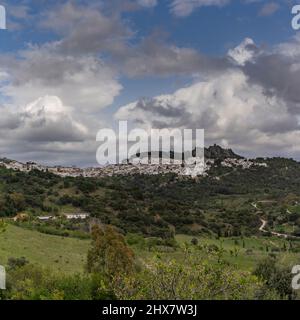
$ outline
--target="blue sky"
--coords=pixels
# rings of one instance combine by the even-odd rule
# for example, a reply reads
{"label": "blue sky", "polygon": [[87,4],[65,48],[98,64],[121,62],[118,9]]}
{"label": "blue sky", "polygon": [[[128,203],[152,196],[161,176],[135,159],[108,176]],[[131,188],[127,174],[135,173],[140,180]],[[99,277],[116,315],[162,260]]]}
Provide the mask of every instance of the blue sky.
{"label": "blue sky", "polygon": [[[86,165],[95,163],[95,132],[105,126],[115,127],[117,119],[123,118],[146,127],[164,124],[168,127],[188,125],[201,126],[207,130],[207,143],[218,143],[235,148],[248,156],[277,154],[300,157],[300,149],[294,144],[298,137],[298,112],[299,102],[294,82],[298,80],[299,42],[299,33],[291,28],[291,8],[297,1],[231,0],[125,0],[101,1],[91,0],[71,1],[12,0],[2,2],[7,11],[7,30],[0,30],[0,104],[3,116],[0,129],[8,138],[0,142],[0,153],[22,160],[37,160],[42,162]],[[176,111],[181,118],[163,117],[159,112],[160,108]],[[255,117],[260,118],[271,112],[270,124],[261,123]],[[245,121],[244,114],[250,119],[248,127],[239,126],[239,122]]]}
{"label": "blue sky", "polygon": [[258,43],[273,44],[285,40],[294,33],[290,26],[291,18],[291,6],[287,5],[282,5],[278,10],[269,16],[261,16],[259,12],[267,1],[261,1],[251,4],[246,5],[240,1],[233,1],[231,5],[220,8],[212,6],[199,9],[194,11],[190,16],[179,18],[171,14],[169,10],[168,1],[162,1],[159,5],[150,11],[141,11],[137,13],[127,15],[134,23],[138,28],[140,36],[145,36],[153,31],[153,28],[160,28],[166,31],[170,36],[170,40],[180,46],[186,46],[194,48],[208,54],[224,54],[228,47],[239,43],[246,37],[250,37],[255,38]]}
{"label": "blue sky", "polygon": [[[137,30],[139,37],[145,37],[153,32],[157,29],[161,32],[166,32],[167,41],[180,47],[191,47],[205,54],[212,55],[221,56],[225,54],[229,48],[236,46],[240,43],[247,37],[254,39],[257,44],[271,46],[286,41],[296,33],[291,27],[291,5],[282,5],[275,13],[268,16],[260,16],[259,12],[267,1],[260,1],[246,5],[241,1],[233,1],[231,5],[220,8],[212,6],[203,8],[196,10],[188,17],[178,18],[171,14],[168,1],[159,1],[159,4],[149,12],[145,10],[125,15],[134,25]],[[186,76],[183,80],[171,78],[155,79],[152,78],[144,80],[142,84],[140,79],[132,79],[128,80],[124,79],[124,83],[128,89],[124,93],[124,100],[137,98],[148,95],[152,96],[164,92],[172,92],[175,88],[179,88],[183,86],[183,82],[190,83]],[[122,97],[116,100],[122,102]]]}
{"label": "blue sky", "polygon": [[[170,5],[171,1],[166,0],[162,0],[154,7],[147,10],[139,10],[131,12],[124,12],[122,15],[134,29],[137,33],[137,38],[144,37],[148,35],[157,29],[167,33],[171,42],[181,46],[185,46],[192,47],[205,53],[214,54],[222,54],[231,44],[237,44],[246,37],[250,37],[255,38],[258,43],[262,43],[273,44],[284,40],[293,35],[294,31],[290,28],[291,16],[291,5],[286,1],[259,1],[249,4],[245,4],[244,1],[233,1],[230,5],[222,7],[210,6],[204,7],[197,9],[187,17],[176,17],[170,11]],[[1,51],[12,51],[23,48],[28,43],[43,43],[57,38],[54,34],[45,30],[34,24],[34,19],[26,24],[25,19],[16,19],[14,12],[18,6],[26,6],[29,13],[39,19],[48,9],[55,8],[55,3],[61,3],[64,1],[51,1],[50,4],[45,1],[23,1],[11,0],[7,6],[7,11],[8,19],[21,22],[23,26],[18,30],[12,29],[7,32],[1,32]],[[281,5],[276,12],[267,16],[261,16],[260,12],[264,5],[269,2],[277,3]],[[73,1],[76,3],[91,3],[94,1]],[[290,1],[294,4],[298,1]]]}

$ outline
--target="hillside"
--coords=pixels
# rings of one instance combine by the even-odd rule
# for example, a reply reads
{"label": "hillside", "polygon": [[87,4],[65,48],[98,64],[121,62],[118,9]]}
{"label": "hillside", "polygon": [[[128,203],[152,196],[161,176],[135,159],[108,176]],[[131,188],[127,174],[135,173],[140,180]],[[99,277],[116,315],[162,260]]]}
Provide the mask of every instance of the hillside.
{"label": "hillside", "polygon": [[[28,214],[30,227],[48,233],[71,236],[84,237],[89,227],[86,222],[71,223],[62,218],[62,214],[68,212],[87,212],[102,223],[115,225],[124,233],[130,232],[165,238],[172,238],[174,234],[215,235],[223,236],[260,234],[261,217],[267,220],[270,228],[295,235],[299,234],[300,220],[298,204],[300,197],[300,164],[292,160],[276,158],[264,160],[260,159],[255,160],[257,165],[245,167],[236,163],[232,165],[231,160],[217,161],[212,164],[207,175],[193,179],[172,174],[150,175],[120,175],[95,178],[73,177],[60,177],[51,173],[34,170],[25,173],[1,168],[0,173],[0,216],[5,217],[12,217],[20,213]],[[58,220],[45,223],[37,220],[37,216],[43,215],[58,216]],[[263,211],[254,208],[252,204],[260,201],[270,203]]]}
{"label": "hillside", "polygon": [[[181,291],[180,297],[190,299],[228,299],[230,293],[234,299],[264,299],[298,297],[291,292],[291,267],[297,263],[300,250],[300,164],[292,160],[279,158],[267,159],[257,159],[249,162],[245,159],[225,158],[212,161],[206,175],[195,178],[166,173],[162,174],[135,174],[94,177],[62,177],[53,173],[36,170],[22,171],[0,168],[0,215],[8,225],[7,229],[0,237],[0,264],[7,266],[9,289],[2,298],[9,299],[93,299],[113,298],[103,285],[103,276],[106,286],[112,290],[118,299],[131,299],[135,298],[152,299],[171,297],[173,293],[154,294],[149,288],[153,285],[160,289],[161,279],[170,274],[170,280],[183,271],[191,286],[195,283],[200,292]],[[129,282],[126,274],[124,280],[125,291],[120,290],[120,283],[111,283],[111,279],[105,272],[114,272],[117,263],[106,254],[113,252],[118,259],[126,257],[126,252],[130,254],[135,267]],[[112,225],[116,227],[115,240],[110,231],[105,234],[100,231],[101,237],[107,237],[108,241],[92,241],[91,226]],[[95,274],[86,268],[91,251],[98,256],[111,266],[104,272],[102,266]],[[264,278],[257,278],[254,273],[271,264],[277,278],[269,285],[265,286]],[[66,218],[68,213],[90,213],[90,218],[74,220]],[[217,287],[208,294],[206,290],[202,293],[203,284]],[[108,247],[104,250],[90,250],[94,246],[103,243]],[[214,277],[221,274],[225,282],[220,284]],[[227,285],[233,278],[235,285],[229,289]],[[224,289],[226,293],[219,295],[214,293]],[[52,217],[41,221],[40,217]],[[276,232],[286,236],[276,236]],[[285,285],[277,287],[283,281]]]}
{"label": "hillside", "polygon": [[24,257],[31,263],[37,264],[41,266],[48,267],[60,273],[70,273],[83,272],[86,259],[86,254],[91,241],[60,237],[43,234],[39,232],[25,229],[11,225],[9,225],[5,233],[0,234],[0,265],[6,265],[9,258],[17,258]]}
{"label": "hillside", "polygon": [[[227,149],[223,148],[220,146],[215,144],[215,145],[207,147],[204,148],[204,156],[206,160],[213,159],[222,159],[222,160],[227,158],[234,159],[243,159],[243,157],[235,153],[234,153],[232,149]],[[172,159],[176,158],[178,159],[182,159],[186,158],[184,153],[180,154],[176,153],[173,151],[169,152],[171,153],[164,152],[160,152],[138,153],[136,155],[137,158],[142,158],[147,157],[151,160],[151,157],[161,158],[165,158],[169,157]],[[192,151],[192,156],[194,157],[196,156],[196,152],[197,148]],[[133,157],[129,160],[132,161],[134,157]]]}
{"label": "hillside", "polygon": [[204,150],[206,160],[207,159],[224,159],[228,158],[239,159],[243,159],[243,157],[237,154],[231,149],[225,149],[215,144],[216,145],[210,146]]}

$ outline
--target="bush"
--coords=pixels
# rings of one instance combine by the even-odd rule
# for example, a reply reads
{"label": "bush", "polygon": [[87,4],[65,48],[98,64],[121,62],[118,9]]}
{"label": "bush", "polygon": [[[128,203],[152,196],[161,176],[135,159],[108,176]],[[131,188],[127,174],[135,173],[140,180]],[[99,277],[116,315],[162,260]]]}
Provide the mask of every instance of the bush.
{"label": "bush", "polygon": [[238,271],[222,262],[220,263],[208,263],[208,260],[199,260],[198,256],[188,255],[183,263],[175,260],[164,261],[159,259],[155,261],[141,272],[125,278],[120,282],[113,283],[115,293],[118,299],[125,299],[134,300],[138,299],[147,300],[224,300],[256,299],[259,292],[261,299],[274,299],[279,298],[274,291],[266,289],[262,294],[263,283],[256,277],[247,272]]}
{"label": "bush", "polygon": [[29,261],[24,257],[18,258],[14,258],[12,257],[8,259],[8,268],[12,270],[22,267],[29,263]]}
{"label": "bush", "polygon": [[256,268],[253,273],[255,275],[264,282],[264,286],[270,290],[274,290],[277,292],[281,299],[294,299],[295,297],[294,293],[292,289],[291,284],[292,278],[290,270],[287,268],[279,267],[275,258],[269,257],[259,262]]}
{"label": "bush", "polygon": [[194,245],[198,245],[199,242],[197,238],[193,238],[191,241],[191,244]]}

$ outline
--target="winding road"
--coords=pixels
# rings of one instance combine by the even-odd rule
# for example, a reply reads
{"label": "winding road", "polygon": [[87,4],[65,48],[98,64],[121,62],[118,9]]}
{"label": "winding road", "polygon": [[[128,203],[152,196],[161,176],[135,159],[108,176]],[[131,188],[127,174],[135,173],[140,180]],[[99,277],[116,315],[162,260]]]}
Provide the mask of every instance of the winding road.
{"label": "winding road", "polygon": [[265,229],[266,224],[267,226],[267,221],[262,219],[260,219],[262,223],[261,228],[260,226],[259,231],[263,232],[264,233],[269,233],[273,235],[278,237],[282,237],[287,239],[288,238],[296,238],[298,237],[286,234],[279,233],[266,230]]}
{"label": "winding road", "polygon": [[[268,222],[265,220],[261,218],[260,219],[260,220],[262,224],[259,228],[259,232],[260,231],[264,233],[269,233],[275,236],[285,238],[285,239],[290,238],[299,239],[299,237],[291,235],[280,233],[272,231],[269,231],[265,229],[266,226]],[[259,210],[256,203],[252,203],[251,205],[257,210]],[[259,213],[263,213],[260,211],[256,212]]]}

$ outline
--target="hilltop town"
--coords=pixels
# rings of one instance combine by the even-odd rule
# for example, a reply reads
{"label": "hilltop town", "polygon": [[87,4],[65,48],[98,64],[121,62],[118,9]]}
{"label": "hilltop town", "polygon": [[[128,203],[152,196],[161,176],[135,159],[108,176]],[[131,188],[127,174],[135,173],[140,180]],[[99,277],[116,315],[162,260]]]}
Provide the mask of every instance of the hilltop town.
{"label": "hilltop town", "polygon": [[75,166],[70,167],[58,166],[47,166],[32,162],[23,163],[15,160],[5,159],[0,159],[0,166],[17,171],[24,172],[29,172],[33,170],[36,170],[44,172],[49,172],[62,177],[99,177],[119,175],[133,175],[137,174],[146,175],[155,175],[172,173],[181,176],[207,176],[210,169],[218,160],[223,167],[232,168],[239,167],[243,169],[248,169],[254,166],[262,166],[267,167],[266,163],[254,160],[246,159],[236,154],[230,149],[224,149],[216,145],[205,149],[205,161],[203,161],[199,158],[194,158],[193,162],[173,160],[168,164],[164,164],[161,158],[159,159],[138,157],[126,161],[122,164],[111,164],[101,167],[80,168]]}

